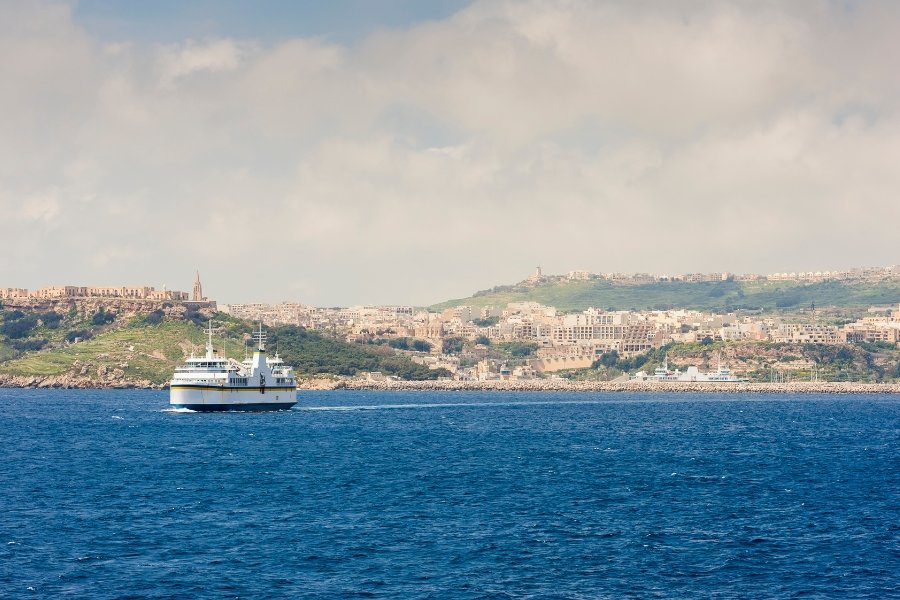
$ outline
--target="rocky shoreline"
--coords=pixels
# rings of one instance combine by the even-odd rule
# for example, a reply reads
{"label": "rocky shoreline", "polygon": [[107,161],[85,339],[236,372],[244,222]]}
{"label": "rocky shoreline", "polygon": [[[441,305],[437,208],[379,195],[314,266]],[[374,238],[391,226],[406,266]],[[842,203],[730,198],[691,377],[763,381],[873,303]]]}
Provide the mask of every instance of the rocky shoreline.
{"label": "rocky shoreline", "polygon": [[155,384],[147,380],[112,379],[103,381],[84,376],[66,374],[47,376],[14,375],[0,374],[0,388],[83,389],[162,389],[166,388],[167,384]]}
{"label": "rocky shoreline", "polygon": [[[715,393],[719,394],[738,393],[795,394],[799,393],[820,394],[900,394],[900,383],[808,382],[776,383],[723,383],[645,382],[639,381],[619,382],[550,380],[506,381],[376,381],[356,379],[312,379],[299,382],[298,390],[419,391],[574,392],[689,393]],[[86,377],[67,375],[48,376],[0,375],[0,388],[81,389],[167,389],[167,384],[157,384],[144,380],[114,380],[100,381]]]}

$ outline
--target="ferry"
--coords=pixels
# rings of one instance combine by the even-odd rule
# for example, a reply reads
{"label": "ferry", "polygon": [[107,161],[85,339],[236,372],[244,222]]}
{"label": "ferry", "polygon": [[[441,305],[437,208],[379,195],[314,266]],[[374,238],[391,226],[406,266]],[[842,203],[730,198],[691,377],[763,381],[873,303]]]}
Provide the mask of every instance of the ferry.
{"label": "ferry", "polygon": [[220,356],[214,350],[212,340],[212,321],[209,322],[206,356],[197,357],[192,353],[183,366],[177,368],[170,383],[170,404],[172,408],[204,412],[221,411],[269,411],[290,409],[296,402],[296,382],[291,368],[276,354],[268,358],[265,348],[265,335],[260,324],[260,331],[254,335],[258,345],[251,358],[247,358],[242,362]]}
{"label": "ferry", "polygon": [[701,371],[695,366],[690,366],[683,372],[677,369],[673,371],[669,371],[666,356],[662,367],[657,367],[652,375],[641,371],[632,376],[630,380],[649,381],[714,383],[737,383],[749,381],[745,378],[739,378],[732,374],[729,368],[721,365],[720,356],[717,371],[705,373]]}

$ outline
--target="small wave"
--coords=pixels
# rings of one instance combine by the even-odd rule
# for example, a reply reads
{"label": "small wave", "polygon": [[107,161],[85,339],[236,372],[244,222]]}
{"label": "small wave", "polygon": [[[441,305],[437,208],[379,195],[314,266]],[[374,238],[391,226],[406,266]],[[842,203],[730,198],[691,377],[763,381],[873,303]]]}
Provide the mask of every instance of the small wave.
{"label": "small wave", "polygon": [[569,400],[567,401],[522,401],[500,402],[476,402],[454,403],[415,403],[347,406],[294,406],[293,411],[340,411],[344,412],[361,411],[408,409],[463,408],[471,407],[476,408],[517,407],[540,406],[583,405],[610,404],[605,400]]}
{"label": "small wave", "polygon": [[123,420],[123,417],[117,415],[113,415],[111,418],[115,420]]}

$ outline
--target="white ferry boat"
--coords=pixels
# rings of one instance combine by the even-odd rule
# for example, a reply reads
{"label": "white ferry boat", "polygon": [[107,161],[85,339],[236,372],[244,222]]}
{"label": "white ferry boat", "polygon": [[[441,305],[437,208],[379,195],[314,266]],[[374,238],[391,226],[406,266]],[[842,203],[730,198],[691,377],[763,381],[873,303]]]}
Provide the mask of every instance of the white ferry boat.
{"label": "white ferry boat", "polygon": [[747,379],[737,377],[731,373],[729,368],[722,366],[720,360],[716,371],[707,373],[702,372],[695,366],[690,366],[683,372],[677,369],[673,371],[669,371],[666,356],[663,367],[657,367],[652,375],[646,373],[642,371],[637,373],[631,377],[632,380],[645,381],[697,382],[724,383],[736,383],[748,381]]}
{"label": "white ferry boat", "polygon": [[265,349],[265,335],[261,330],[253,336],[257,339],[258,346],[252,357],[240,362],[217,355],[212,345],[212,321],[210,321],[205,357],[197,357],[192,354],[182,367],[177,368],[170,383],[170,405],[175,408],[206,412],[213,411],[265,411],[290,409],[296,402],[296,382],[291,370],[276,354],[273,358],[267,357]]}

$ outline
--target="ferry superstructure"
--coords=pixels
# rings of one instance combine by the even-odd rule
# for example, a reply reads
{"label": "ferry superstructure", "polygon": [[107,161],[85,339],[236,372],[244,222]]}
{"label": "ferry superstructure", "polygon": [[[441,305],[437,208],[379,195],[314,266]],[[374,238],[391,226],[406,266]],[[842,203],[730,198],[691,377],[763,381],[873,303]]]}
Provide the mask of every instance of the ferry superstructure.
{"label": "ferry superstructure", "polygon": [[291,370],[276,353],[273,358],[268,357],[265,348],[265,335],[261,330],[255,336],[259,344],[252,357],[240,362],[217,355],[212,344],[212,322],[210,322],[205,356],[197,357],[192,354],[182,367],[177,368],[170,383],[170,405],[174,408],[205,412],[218,411],[265,411],[290,409],[296,402],[296,382]]}

